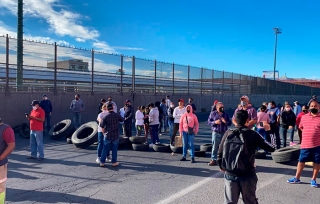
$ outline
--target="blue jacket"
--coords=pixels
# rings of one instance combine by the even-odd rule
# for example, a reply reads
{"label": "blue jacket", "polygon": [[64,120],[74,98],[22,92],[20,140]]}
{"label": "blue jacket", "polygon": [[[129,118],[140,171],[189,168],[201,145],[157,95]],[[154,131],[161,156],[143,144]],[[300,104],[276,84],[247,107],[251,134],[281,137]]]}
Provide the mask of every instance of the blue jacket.
{"label": "blue jacket", "polygon": [[50,114],[48,113],[52,112],[52,105],[50,101],[51,100],[42,100],[40,103],[40,107],[43,109],[46,114]]}

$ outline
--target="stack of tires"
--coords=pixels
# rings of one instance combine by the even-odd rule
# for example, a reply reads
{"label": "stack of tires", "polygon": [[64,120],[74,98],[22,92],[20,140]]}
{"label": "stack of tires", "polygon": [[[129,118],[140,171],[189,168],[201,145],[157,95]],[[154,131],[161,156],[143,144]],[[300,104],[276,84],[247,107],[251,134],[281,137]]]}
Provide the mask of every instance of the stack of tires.
{"label": "stack of tires", "polygon": [[167,152],[167,153],[171,151],[170,144],[163,144],[159,143],[161,144],[154,144],[153,146],[153,150],[156,152]]}
{"label": "stack of tires", "polygon": [[63,120],[54,125],[49,131],[49,136],[54,140],[58,140],[62,138],[67,138],[67,143],[70,143],[70,138],[72,135],[74,131],[74,127],[71,120],[70,119],[66,119],[64,120]]}
{"label": "stack of tires", "polygon": [[147,151],[149,150],[149,146],[146,142],[146,138],[143,136],[132,136],[134,137],[130,137],[129,139],[132,143],[132,147],[134,151]]}
{"label": "stack of tires", "polygon": [[290,146],[281,148],[277,150],[271,154],[273,160],[277,163],[284,163],[292,161],[297,161],[299,157],[300,153],[300,145],[296,145],[294,146]]}
{"label": "stack of tires", "polygon": [[74,145],[78,148],[86,148],[98,141],[98,125],[96,121],[91,121],[93,122],[89,122],[82,125],[72,134],[71,140]]}

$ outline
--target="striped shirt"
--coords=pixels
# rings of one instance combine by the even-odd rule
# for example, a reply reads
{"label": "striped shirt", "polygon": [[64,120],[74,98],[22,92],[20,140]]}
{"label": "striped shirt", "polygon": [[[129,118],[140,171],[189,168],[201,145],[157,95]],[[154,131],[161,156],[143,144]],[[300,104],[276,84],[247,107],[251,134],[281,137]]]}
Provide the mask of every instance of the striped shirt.
{"label": "striped shirt", "polygon": [[302,116],[299,128],[302,129],[302,136],[301,149],[305,149],[312,148],[320,146],[320,113],[315,116],[311,115],[311,113],[310,113],[303,116]]}

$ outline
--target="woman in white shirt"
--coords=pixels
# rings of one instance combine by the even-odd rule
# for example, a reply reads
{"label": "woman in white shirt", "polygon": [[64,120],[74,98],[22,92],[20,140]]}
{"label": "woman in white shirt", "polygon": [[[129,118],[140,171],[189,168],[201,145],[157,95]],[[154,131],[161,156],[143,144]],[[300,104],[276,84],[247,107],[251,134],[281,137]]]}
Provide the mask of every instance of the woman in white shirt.
{"label": "woman in white shirt", "polygon": [[135,116],[136,122],[135,121],[136,133],[137,133],[136,136],[141,136],[142,130],[143,132],[144,120],[144,116],[143,112],[145,108],[144,106],[139,106],[137,111],[136,112]]}
{"label": "woman in white shirt", "polygon": [[174,145],[175,137],[177,133],[179,130],[180,119],[182,115],[186,112],[186,108],[184,106],[184,101],[183,99],[179,99],[178,102],[179,106],[175,108],[173,112],[174,124],[173,129],[173,133],[170,140],[170,144],[173,146]]}
{"label": "woman in white shirt", "polygon": [[[104,136],[102,132],[102,127],[101,129],[100,124],[102,120],[107,114],[108,113],[107,108],[107,104],[105,103],[102,107],[101,111],[103,111],[98,115],[97,120],[99,122],[98,129],[98,142],[97,153],[97,157],[96,162],[99,163],[100,163],[100,159],[103,147],[103,144]],[[110,154],[110,152],[108,152],[106,161],[111,161]]]}

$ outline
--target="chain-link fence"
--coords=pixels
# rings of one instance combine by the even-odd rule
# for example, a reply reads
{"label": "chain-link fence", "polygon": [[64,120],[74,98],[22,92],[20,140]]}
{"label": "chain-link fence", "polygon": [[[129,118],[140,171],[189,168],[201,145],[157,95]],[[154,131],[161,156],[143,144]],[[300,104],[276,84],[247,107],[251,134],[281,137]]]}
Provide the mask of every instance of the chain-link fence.
{"label": "chain-link fence", "polygon": [[312,87],[262,78],[227,72],[181,65],[170,63],[161,62],[120,55],[109,54],[97,51],[74,48],[61,45],[43,43],[31,41],[23,40],[23,55],[19,54],[18,43],[17,39],[6,37],[0,37],[0,91],[8,93],[11,92],[52,92],[56,93],[67,92],[89,92],[152,93],[154,94],[159,93],[177,94],[181,93],[205,95],[210,94],[257,94],[288,95],[320,95],[320,89]]}

